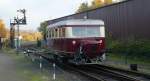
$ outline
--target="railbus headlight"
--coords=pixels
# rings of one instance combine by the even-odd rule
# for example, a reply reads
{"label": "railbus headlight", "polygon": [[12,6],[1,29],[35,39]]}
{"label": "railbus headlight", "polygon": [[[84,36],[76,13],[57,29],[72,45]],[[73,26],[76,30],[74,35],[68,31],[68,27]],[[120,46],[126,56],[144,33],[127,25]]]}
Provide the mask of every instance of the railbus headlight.
{"label": "railbus headlight", "polygon": [[74,41],[73,39],[72,44],[75,45],[76,43],[75,39]]}
{"label": "railbus headlight", "polygon": [[99,41],[100,45],[103,41],[101,40]]}

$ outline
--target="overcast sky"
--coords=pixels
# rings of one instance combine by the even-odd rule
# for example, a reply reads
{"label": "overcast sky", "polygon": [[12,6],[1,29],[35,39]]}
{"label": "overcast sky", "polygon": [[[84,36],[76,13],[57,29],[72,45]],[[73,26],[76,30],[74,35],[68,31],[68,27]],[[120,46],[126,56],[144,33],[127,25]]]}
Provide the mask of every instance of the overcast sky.
{"label": "overcast sky", "polygon": [[79,3],[85,2],[89,2],[93,0],[0,0],[0,19],[3,19],[6,24],[7,28],[9,28],[9,25],[10,19],[14,19],[12,18],[17,15],[16,11],[19,9],[21,9],[25,8],[27,11],[27,25],[25,26],[21,26],[21,29],[24,30],[36,30],[39,26],[40,22],[47,20],[58,18],[64,16],[71,14],[72,14],[77,10],[79,5],[81,4]]}

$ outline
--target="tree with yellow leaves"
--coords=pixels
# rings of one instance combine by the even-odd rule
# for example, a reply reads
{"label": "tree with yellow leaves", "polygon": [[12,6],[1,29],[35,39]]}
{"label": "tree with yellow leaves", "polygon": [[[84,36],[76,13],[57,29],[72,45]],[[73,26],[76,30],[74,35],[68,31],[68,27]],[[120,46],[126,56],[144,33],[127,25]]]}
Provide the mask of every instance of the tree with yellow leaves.
{"label": "tree with yellow leaves", "polygon": [[104,4],[105,2],[105,5],[110,4],[114,3],[113,2],[113,0],[105,0]]}
{"label": "tree with yellow leaves", "polygon": [[76,13],[78,13],[89,10],[89,8],[88,3],[81,3]]}
{"label": "tree with yellow leaves", "polygon": [[92,3],[91,7],[94,8],[96,8],[104,6],[112,3],[112,0],[93,0]]}
{"label": "tree with yellow leaves", "polygon": [[0,19],[0,50],[2,47],[2,38],[5,38],[7,33],[5,26],[3,22],[4,21]]}
{"label": "tree with yellow leaves", "polygon": [[2,22],[4,21],[0,19],[0,38],[5,38],[7,33],[5,26],[6,25]]}
{"label": "tree with yellow leaves", "polygon": [[97,8],[103,6],[104,6],[104,0],[93,0],[92,3],[91,7],[93,8],[91,9]]}
{"label": "tree with yellow leaves", "polygon": [[107,5],[112,4],[114,2],[111,0],[94,0],[92,1],[90,6],[86,3],[82,3],[79,7],[76,13],[83,12],[88,10],[97,8]]}

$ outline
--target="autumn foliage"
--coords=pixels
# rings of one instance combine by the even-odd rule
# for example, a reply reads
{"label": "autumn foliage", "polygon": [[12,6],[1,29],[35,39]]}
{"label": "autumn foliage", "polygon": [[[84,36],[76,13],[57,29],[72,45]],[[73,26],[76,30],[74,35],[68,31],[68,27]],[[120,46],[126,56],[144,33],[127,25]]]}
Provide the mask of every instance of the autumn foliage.
{"label": "autumn foliage", "polygon": [[33,32],[21,31],[20,34],[22,36],[22,40],[25,41],[37,41],[37,39],[42,39],[42,34],[39,32]]}
{"label": "autumn foliage", "polygon": [[89,10],[101,7],[107,5],[112,4],[114,2],[111,0],[93,0],[91,3],[91,5],[88,5],[88,3],[81,3],[81,4],[78,9],[76,13],[78,13]]}
{"label": "autumn foliage", "polygon": [[0,37],[2,38],[6,38],[7,32],[6,27],[5,29],[5,25],[3,21],[3,20],[0,19]]}
{"label": "autumn foliage", "polygon": [[[25,41],[36,41],[37,39],[41,39],[42,38],[42,34],[39,32],[27,31],[29,32],[25,31],[20,31],[20,35],[22,36],[22,40]],[[0,38],[7,39],[9,40],[10,36],[10,31],[7,29],[6,28],[4,23],[3,20],[0,19]],[[17,32],[15,32],[15,36],[16,35],[15,37],[17,36]]]}

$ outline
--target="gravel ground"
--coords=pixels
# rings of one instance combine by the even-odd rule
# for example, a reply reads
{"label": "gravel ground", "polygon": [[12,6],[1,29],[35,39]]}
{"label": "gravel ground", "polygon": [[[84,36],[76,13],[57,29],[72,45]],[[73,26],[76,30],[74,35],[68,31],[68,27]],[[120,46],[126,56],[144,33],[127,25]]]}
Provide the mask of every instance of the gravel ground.
{"label": "gravel ground", "polygon": [[53,80],[53,72],[54,72],[52,64],[45,61],[43,61],[44,65],[43,63],[43,69],[40,69],[39,66],[39,61],[37,60],[36,59],[33,63],[29,57],[25,57],[25,56],[21,54],[17,55],[12,52],[11,54],[1,53],[0,51],[0,81],[90,81],[84,77],[79,76],[81,75],[70,73],[72,72],[68,72],[63,70],[57,66],[56,67],[56,80]]}
{"label": "gravel ground", "polygon": [[[55,70],[56,77],[56,81],[90,81],[84,77],[80,77],[82,76],[77,73],[72,73],[72,72],[61,69],[60,67],[56,65]],[[52,66],[53,64],[52,63],[48,63],[48,62],[44,60],[42,61],[43,63],[43,67],[42,71],[45,72],[50,72],[48,74],[50,78],[51,76],[51,79],[53,79],[54,67]],[[35,64],[38,65],[38,62]]]}
{"label": "gravel ground", "polygon": [[3,53],[0,53],[0,81],[26,81],[26,80],[22,78],[24,77],[22,77],[17,73],[16,64],[14,60],[7,55]]}

